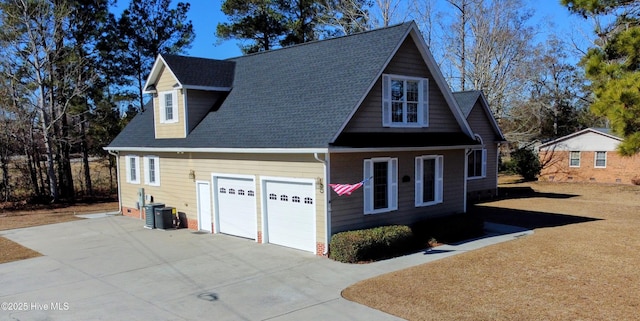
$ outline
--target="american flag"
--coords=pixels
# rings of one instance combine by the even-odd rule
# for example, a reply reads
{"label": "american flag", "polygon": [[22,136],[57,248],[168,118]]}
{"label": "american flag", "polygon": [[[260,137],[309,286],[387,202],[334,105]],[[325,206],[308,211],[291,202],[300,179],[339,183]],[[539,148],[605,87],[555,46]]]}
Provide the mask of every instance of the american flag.
{"label": "american flag", "polygon": [[370,179],[371,177],[355,184],[329,184],[330,187],[340,196],[345,195],[349,196],[350,195],[356,190],[361,187],[364,183]]}

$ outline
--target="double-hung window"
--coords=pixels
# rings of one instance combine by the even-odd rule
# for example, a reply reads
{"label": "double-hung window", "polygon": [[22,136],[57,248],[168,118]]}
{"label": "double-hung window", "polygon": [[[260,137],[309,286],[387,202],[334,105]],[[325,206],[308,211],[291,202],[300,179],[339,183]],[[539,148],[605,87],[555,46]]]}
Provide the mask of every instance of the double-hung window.
{"label": "double-hung window", "polygon": [[606,168],[606,152],[604,151],[596,151],[595,154],[595,167],[598,168]]}
{"label": "double-hung window", "polygon": [[398,162],[398,158],[375,158],[364,160],[364,214],[375,214],[397,210],[398,206],[397,202],[398,198],[397,182]]}
{"label": "double-hung window", "polygon": [[153,186],[159,186],[160,184],[159,157],[155,156],[144,156],[145,175],[145,184]]}
{"label": "double-hung window", "polygon": [[177,90],[170,91],[159,92],[160,108],[160,117],[161,123],[174,123],[178,121],[178,108]]}
{"label": "double-hung window", "polygon": [[428,79],[385,74],[382,78],[382,118],[384,127],[428,127]]}
{"label": "double-hung window", "polygon": [[467,157],[467,174],[468,179],[482,178],[486,177],[487,149],[473,149]]}
{"label": "double-hung window", "polygon": [[140,165],[139,156],[130,155],[125,156],[125,161],[126,179],[127,183],[136,184],[140,184]]}
{"label": "double-hung window", "polygon": [[580,167],[580,152],[578,151],[570,151],[570,162],[569,166],[572,167]]}
{"label": "double-hung window", "polygon": [[432,205],[444,202],[443,201],[443,155],[428,155],[415,158],[415,207]]}

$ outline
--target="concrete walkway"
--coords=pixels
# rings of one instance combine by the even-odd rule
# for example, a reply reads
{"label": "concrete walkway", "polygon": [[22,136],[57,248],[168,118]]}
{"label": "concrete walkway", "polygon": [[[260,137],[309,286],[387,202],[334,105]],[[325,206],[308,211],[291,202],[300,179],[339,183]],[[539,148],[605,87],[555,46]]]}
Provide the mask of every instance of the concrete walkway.
{"label": "concrete walkway", "polygon": [[167,320],[394,320],[398,318],[344,299],[340,295],[341,290],[357,281],[531,234],[531,231],[495,224],[487,224],[488,236],[452,245],[441,246],[429,251],[369,264],[343,264],[300,251],[223,235],[202,234],[187,230],[149,230],[143,228],[143,221],[126,217],[105,215],[99,218],[0,232],[1,235],[39,252],[45,256],[0,265],[0,320],[138,320],[142,319]]}

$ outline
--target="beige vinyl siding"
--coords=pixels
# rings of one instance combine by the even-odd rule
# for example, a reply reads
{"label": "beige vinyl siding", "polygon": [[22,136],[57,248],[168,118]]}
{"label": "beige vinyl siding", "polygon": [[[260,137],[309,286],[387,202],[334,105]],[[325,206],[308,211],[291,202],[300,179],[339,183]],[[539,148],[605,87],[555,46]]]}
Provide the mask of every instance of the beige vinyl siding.
{"label": "beige vinyl siding", "polygon": [[218,92],[214,92],[198,90],[187,90],[187,110],[188,132],[191,132],[196,126],[205,116],[212,108],[213,106],[221,96],[222,94]]}
{"label": "beige vinyl siding", "polygon": [[177,106],[176,110],[178,121],[174,123],[161,123],[160,120],[160,99],[159,94],[164,91],[170,91],[175,89],[174,86],[177,82],[177,81],[166,67],[163,67],[156,85],[157,94],[153,95],[155,129],[155,138],[182,138],[186,137],[185,128],[185,116],[184,99],[182,90],[176,90],[177,94]]}
{"label": "beige vinyl siding", "polygon": [[[363,179],[363,160],[378,157],[387,157],[398,158],[398,210],[384,213],[365,215],[363,205],[363,188],[358,189],[350,196],[338,196],[332,190],[331,199],[331,232],[335,233],[343,231],[392,224],[410,224],[426,218],[464,212],[464,172],[460,169],[464,168],[464,150],[449,150],[444,151],[369,153],[358,153],[332,154],[330,164],[331,183],[357,183]],[[415,158],[424,155],[444,155],[444,162],[443,203],[431,206],[415,207]],[[405,176],[409,178],[410,182],[402,182]]]}
{"label": "beige vinyl siding", "polygon": [[[160,202],[172,207],[176,207],[178,212],[183,212],[191,219],[197,219],[196,184],[188,175],[192,169],[195,173],[196,180],[212,182],[212,173],[251,175],[255,176],[255,182],[257,217],[258,227],[262,227],[260,176],[314,179],[324,177],[324,171],[323,164],[317,161],[312,155],[290,154],[250,154],[178,153],[156,153],[160,158],[159,162],[160,170],[160,186],[136,185],[126,183],[125,172],[121,169],[122,194],[123,206],[135,208],[137,197],[138,188],[143,187],[147,195],[152,195],[155,202]],[[316,241],[324,243],[325,227],[325,194],[316,188],[315,200],[316,212]],[[145,168],[141,163],[141,182],[144,182]],[[124,154],[120,159],[120,164],[124,164]],[[140,153],[139,156],[149,155]]]}
{"label": "beige vinyl siding", "polygon": [[486,173],[486,177],[482,179],[472,179],[468,181],[467,192],[471,193],[479,191],[486,191],[491,190],[495,192],[497,188],[497,146],[496,139],[497,135],[494,130],[490,120],[487,116],[479,101],[476,104],[467,118],[467,120],[474,133],[480,135],[487,151]]}
{"label": "beige vinyl siding", "polygon": [[[386,68],[382,73],[425,78],[429,79],[429,126],[426,128],[384,128],[384,131],[393,132],[460,132],[459,126],[446,101],[426,65],[418,49],[409,36],[401,46]],[[344,130],[346,132],[379,132],[383,129],[382,122],[382,77],[380,77],[366,97],[356,113]],[[443,88],[443,90],[449,90],[449,88]]]}

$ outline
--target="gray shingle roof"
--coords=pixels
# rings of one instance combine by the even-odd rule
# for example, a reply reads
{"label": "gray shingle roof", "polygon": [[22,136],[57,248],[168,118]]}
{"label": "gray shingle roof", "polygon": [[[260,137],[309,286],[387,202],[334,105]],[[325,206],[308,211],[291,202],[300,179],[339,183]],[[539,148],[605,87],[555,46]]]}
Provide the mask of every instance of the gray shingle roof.
{"label": "gray shingle roof", "polygon": [[472,90],[474,91],[468,91],[454,92],[453,95],[457,102],[460,109],[462,111],[465,118],[469,116],[470,113],[478,99],[482,91]]}
{"label": "gray shingle roof", "polygon": [[[387,62],[414,24],[405,23],[400,25],[328,40],[312,42],[281,49],[234,58],[227,61],[236,63],[232,89],[220,107],[215,111],[210,111],[185,139],[154,139],[153,111],[138,114],[108,148],[135,147],[233,148],[326,148],[337,135],[369,88],[374,83]],[[189,76],[172,68],[181,80]],[[176,60],[185,59],[188,66],[191,58],[183,57]]]}
{"label": "gray shingle roof", "polygon": [[183,86],[225,87],[231,87],[234,76],[234,67],[235,63],[231,61],[218,60],[202,58],[181,56],[177,55],[161,55],[164,60]]}

